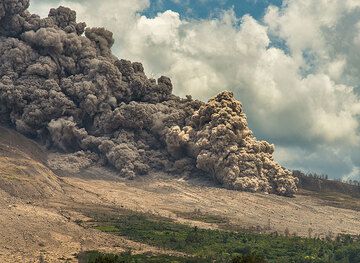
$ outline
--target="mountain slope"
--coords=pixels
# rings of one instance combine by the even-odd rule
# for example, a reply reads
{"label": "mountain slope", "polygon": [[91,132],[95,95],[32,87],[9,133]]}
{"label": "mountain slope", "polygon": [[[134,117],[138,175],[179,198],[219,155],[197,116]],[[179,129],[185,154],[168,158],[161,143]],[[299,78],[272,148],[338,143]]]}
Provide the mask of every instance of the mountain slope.
{"label": "mountain slope", "polygon": [[58,179],[55,175],[44,163],[47,160],[45,154],[38,145],[21,135],[13,131],[3,127],[0,127],[0,189],[12,196],[24,198],[38,198],[52,196],[62,191]]}

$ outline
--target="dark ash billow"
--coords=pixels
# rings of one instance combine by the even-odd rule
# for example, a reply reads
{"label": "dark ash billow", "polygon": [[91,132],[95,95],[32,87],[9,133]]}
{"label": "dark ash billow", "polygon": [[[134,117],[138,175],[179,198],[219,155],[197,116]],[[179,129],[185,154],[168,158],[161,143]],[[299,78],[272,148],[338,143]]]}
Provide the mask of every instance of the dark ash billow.
{"label": "dark ash billow", "polygon": [[161,77],[157,80],[147,78],[141,64],[117,59],[110,50],[114,42],[112,33],[102,28],[86,28],[85,23],[76,23],[76,13],[68,8],[62,7],[51,9],[48,17],[43,19],[28,12],[29,0],[0,0],[0,120],[11,125],[18,131],[30,137],[40,140],[52,147],[67,153],[81,156],[88,155],[88,161],[111,165],[117,169],[120,175],[131,178],[154,171],[182,174],[196,173],[211,176],[228,188],[240,190],[268,192],[292,197],[296,190],[297,179],[273,160],[274,147],[266,142],[256,140],[249,128],[241,105],[230,92],[224,92],[205,103],[188,98],[182,99],[172,94],[172,85],[169,78]]}

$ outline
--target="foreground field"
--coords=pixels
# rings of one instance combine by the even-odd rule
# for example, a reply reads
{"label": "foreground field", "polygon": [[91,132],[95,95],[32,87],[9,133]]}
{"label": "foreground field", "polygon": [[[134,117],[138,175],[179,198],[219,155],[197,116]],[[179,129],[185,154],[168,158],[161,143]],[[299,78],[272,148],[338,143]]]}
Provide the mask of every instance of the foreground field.
{"label": "foreground field", "polygon": [[291,263],[312,262],[360,262],[360,238],[347,235],[339,235],[333,240],[329,237],[325,239],[292,237],[288,233],[284,235],[273,234],[260,234],[244,230],[236,232],[220,230],[204,229],[177,223],[170,219],[127,211],[90,210],[86,212],[93,220],[86,223],[78,222],[85,227],[92,227],[104,232],[125,237],[132,240],[153,246],[176,251],[185,255],[174,257],[170,256],[132,255],[131,250],[118,256],[87,252],[80,254],[80,262],[88,263],[97,262],[108,257],[109,262],[120,262],[127,258],[127,262],[173,262],[212,262],[216,263],[247,262],[244,258],[251,258],[257,262]]}
{"label": "foreground field", "polygon": [[78,262],[77,254],[87,251],[97,251],[118,254],[131,250],[133,254],[151,253],[157,255],[168,255],[175,258],[190,254],[187,250],[180,249],[138,239],[123,233],[113,234],[118,230],[109,225],[94,227],[94,222],[100,222],[94,215],[119,213],[124,210],[170,220],[174,224],[180,224],[190,230],[196,227],[200,231],[214,231],[251,232],[276,235],[286,235],[316,238],[334,238],[340,234],[360,235],[359,199],[344,195],[316,193],[304,190],[294,198],[285,198],[272,195],[255,194],[231,191],[219,188],[208,182],[194,178],[170,178],[157,173],[134,181],[123,180],[111,171],[97,167],[89,167],[76,174],[49,170],[45,161],[49,153],[21,136],[1,128],[0,149],[1,167],[0,175],[0,262]]}

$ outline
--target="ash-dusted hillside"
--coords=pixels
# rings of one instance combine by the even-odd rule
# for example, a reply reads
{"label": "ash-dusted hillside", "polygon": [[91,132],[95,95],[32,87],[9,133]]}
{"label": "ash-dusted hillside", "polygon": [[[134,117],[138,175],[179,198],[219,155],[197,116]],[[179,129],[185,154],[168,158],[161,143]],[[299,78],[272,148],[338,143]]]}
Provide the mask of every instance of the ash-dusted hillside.
{"label": "ash-dusted hillside", "polygon": [[43,19],[28,12],[29,0],[0,0],[0,120],[11,125],[18,131],[30,137],[39,139],[49,146],[73,155],[72,160],[80,156],[83,162],[85,157],[89,162],[112,165],[118,170],[121,176],[130,177],[146,174],[151,171],[163,171],[180,174],[195,174],[212,176],[226,187],[233,189],[270,192],[291,197],[296,191],[296,178],[272,160],[273,146],[256,140],[249,129],[240,103],[236,101],[231,93],[225,92],[210,100],[207,104],[190,98],[182,99],[173,95],[171,80],[166,77],[161,77],[157,80],[147,78],[141,64],[118,59],[110,52],[113,42],[112,33],[102,28],[86,28],[85,23],[76,23],[76,12],[64,7],[50,10],[48,17]]}

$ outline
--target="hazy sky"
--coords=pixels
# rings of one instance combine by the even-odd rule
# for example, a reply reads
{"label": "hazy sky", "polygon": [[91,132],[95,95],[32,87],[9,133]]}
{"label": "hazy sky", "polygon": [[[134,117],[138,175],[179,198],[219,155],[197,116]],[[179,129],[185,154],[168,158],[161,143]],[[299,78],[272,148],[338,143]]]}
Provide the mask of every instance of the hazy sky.
{"label": "hazy sky", "polygon": [[205,100],[222,90],[232,90],[243,104],[251,127],[258,138],[268,140],[276,144],[276,159],[286,167],[328,174],[332,177],[351,177],[360,179],[360,132],[359,128],[360,98],[360,0],[354,0],[196,0],[65,0],[32,0],[31,11],[46,15],[50,7],[65,5],[78,11],[78,18],[91,26],[104,26],[114,32],[116,41],[114,52],[120,57],[143,62],[149,76],[167,75],[172,78],[177,95],[189,94]]}

